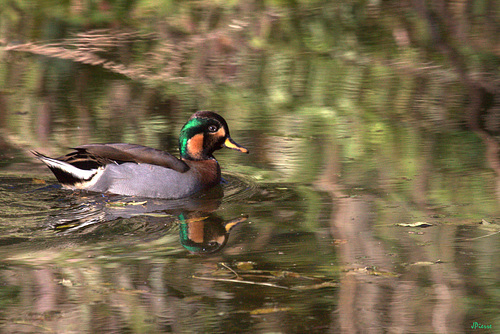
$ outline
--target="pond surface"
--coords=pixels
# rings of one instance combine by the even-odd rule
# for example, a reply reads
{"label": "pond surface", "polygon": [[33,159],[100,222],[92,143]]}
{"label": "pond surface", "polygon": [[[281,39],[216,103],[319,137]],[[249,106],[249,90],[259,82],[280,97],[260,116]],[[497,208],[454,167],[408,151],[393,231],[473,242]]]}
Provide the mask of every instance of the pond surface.
{"label": "pond surface", "polygon": [[[328,237],[329,196],[317,194],[317,212],[312,212],[301,196],[305,189],[298,191],[286,186],[258,186],[225,174],[224,199],[212,192],[187,200],[170,201],[72,193],[53,186],[53,180],[34,177],[2,177],[2,206],[9,206],[1,215],[2,236],[0,240],[2,291],[2,326],[8,332],[54,331],[73,332],[232,332],[279,329],[299,332],[307,329],[324,330],[331,325],[331,316],[336,304],[339,268],[332,239]],[[325,226],[314,232],[303,225],[308,216]]]}
{"label": "pond surface", "polygon": [[[422,214],[403,202],[359,188],[340,191],[324,180],[319,185],[259,182],[255,176],[225,171],[222,186],[192,198],[173,201],[75,192],[62,189],[42,166],[30,163],[11,166],[0,176],[0,234],[0,327],[7,333],[75,333],[114,332],[118,333],[193,332],[227,333],[234,332],[284,333],[389,332],[413,333],[432,332],[474,332],[473,323],[498,326],[499,228],[490,218],[465,219],[441,209]],[[461,212],[459,205],[450,205],[452,211]]]}

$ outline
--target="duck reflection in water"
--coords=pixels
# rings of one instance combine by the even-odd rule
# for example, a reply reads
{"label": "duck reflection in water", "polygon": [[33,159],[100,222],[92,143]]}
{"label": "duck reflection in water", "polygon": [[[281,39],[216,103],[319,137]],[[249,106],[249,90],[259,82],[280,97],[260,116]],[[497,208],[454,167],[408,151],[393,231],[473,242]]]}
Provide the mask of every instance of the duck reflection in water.
{"label": "duck reflection in water", "polygon": [[60,233],[76,235],[97,235],[101,237],[118,238],[124,238],[124,234],[139,236],[144,240],[158,239],[168,234],[174,235],[179,227],[180,244],[192,254],[213,254],[223,249],[228,240],[231,229],[240,223],[247,220],[247,216],[242,216],[226,221],[215,213],[222,201],[223,191],[220,185],[193,197],[174,200],[166,200],[146,198],[134,198],[123,196],[103,196],[98,194],[83,196],[77,193],[70,200],[70,205],[59,211],[53,216],[51,228]]}
{"label": "duck reflection in water", "polygon": [[247,217],[239,217],[225,222],[219,217],[213,214],[204,217],[200,217],[196,214],[192,217],[186,219],[183,213],[179,216],[181,220],[180,227],[180,241],[182,246],[192,253],[197,254],[209,254],[217,252],[225,246],[228,240],[230,231],[233,227],[247,219]]}

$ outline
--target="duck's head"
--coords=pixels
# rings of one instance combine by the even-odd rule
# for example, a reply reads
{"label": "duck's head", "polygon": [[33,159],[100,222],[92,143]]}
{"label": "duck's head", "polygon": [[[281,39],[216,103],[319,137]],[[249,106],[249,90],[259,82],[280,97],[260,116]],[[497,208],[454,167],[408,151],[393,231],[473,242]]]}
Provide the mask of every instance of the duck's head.
{"label": "duck's head", "polygon": [[190,117],[181,130],[179,138],[179,145],[181,158],[189,160],[205,160],[213,158],[213,152],[224,147],[237,150],[244,153],[248,153],[248,150],[235,142],[231,139],[228,126],[224,118],[214,112],[208,111],[198,111]]}

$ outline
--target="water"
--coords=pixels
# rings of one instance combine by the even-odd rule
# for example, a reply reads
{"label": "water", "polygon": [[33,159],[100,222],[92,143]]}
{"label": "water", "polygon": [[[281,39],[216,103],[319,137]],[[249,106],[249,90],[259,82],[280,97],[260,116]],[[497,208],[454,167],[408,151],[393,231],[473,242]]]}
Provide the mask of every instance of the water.
{"label": "water", "polygon": [[[261,116],[252,116],[244,121],[228,116],[233,138],[252,150],[249,156],[225,149],[216,154],[223,169],[223,185],[191,198],[172,201],[67,191],[59,187],[50,172],[28,154],[14,149],[0,176],[0,259],[0,326],[3,332],[116,333],[262,332],[269,333],[405,332],[474,333],[474,323],[498,326],[498,267],[499,219],[493,172],[459,150],[480,142],[465,133],[450,140],[432,142],[430,150],[426,140],[415,143],[415,130],[408,126],[394,130],[388,123],[372,134],[369,144],[360,145],[361,134],[343,132],[344,123],[333,125],[299,116],[275,120],[275,127],[264,134],[246,128],[247,124],[263,124]],[[166,138],[174,138],[185,117],[176,116]]]}
{"label": "water", "polygon": [[42,176],[12,174],[1,178],[2,201],[0,252],[2,263],[0,269],[1,325],[4,332],[148,332],[271,332],[292,333],[309,332],[392,331],[411,333],[426,331],[472,332],[473,322],[495,325],[498,318],[496,292],[498,285],[498,225],[478,222],[461,223],[442,216],[427,217],[427,224],[420,224],[407,212],[403,220],[404,205],[388,201],[358,189],[356,195],[333,197],[333,192],[298,185],[260,183],[239,174],[225,174],[223,188],[188,199],[173,201],[71,192],[58,187],[47,173]]}
{"label": "water", "polygon": [[[498,315],[499,247],[500,230],[495,174],[485,166],[479,139],[470,133],[421,135],[417,128],[380,123],[372,133],[346,132],[351,125],[338,119],[334,125],[328,115],[300,114],[275,118],[265,134],[251,128],[265,123],[265,117],[254,115],[243,119],[226,114],[234,139],[251,150],[250,156],[224,149],[215,153],[223,169],[223,185],[193,198],[170,201],[76,192],[60,189],[51,173],[25,151],[12,149],[0,175],[0,328],[7,333],[85,333],[104,332],[127,333],[227,333],[231,332],[286,333],[388,332],[393,333],[475,333],[474,323],[493,327],[481,330],[493,333],[500,324]],[[172,125],[158,136],[169,139],[162,146],[175,153],[176,134],[188,115],[177,115],[164,122]]]}
{"label": "water", "polygon": [[[7,332],[47,330],[124,332],[201,331],[220,332],[249,330],[261,326],[269,328],[268,319],[278,317],[272,326],[280,326],[282,315],[290,319],[290,329],[296,331],[308,328],[328,328],[329,314],[333,309],[338,271],[334,249],[323,231],[311,231],[301,226],[303,214],[301,200],[293,189],[281,187],[262,187],[250,184],[226,174],[223,190],[227,192],[227,197],[211,199],[209,194],[190,200],[169,201],[112,197],[90,194],[76,194],[44,184],[41,179],[2,177],[3,194],[11,194],[3,203],[9,203],[9,211],[2,214],[3,237],[0,241],[2,257],[3,299],[10,305],[3,308],[2,325]],[[215,251],[197,240],[196,234],[204,234],[204,240],[222,240]],[[327,217],[322,214],[318,217],[326,222]]]}

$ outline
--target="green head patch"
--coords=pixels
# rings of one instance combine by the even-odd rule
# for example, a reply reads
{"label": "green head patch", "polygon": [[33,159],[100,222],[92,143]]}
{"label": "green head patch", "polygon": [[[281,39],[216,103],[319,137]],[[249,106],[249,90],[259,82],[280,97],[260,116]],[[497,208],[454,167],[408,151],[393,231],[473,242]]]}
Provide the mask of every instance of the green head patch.
{"label": "green head patch", "polygon": [[195,135],[203,132],[203,126],[205,125],[207,120],[196,118],[192,118],[185,124],[180,133],[179,139],[179,143],[180,153],[181,157],[188,157],[188,150],[187,146],[189,140]]}

